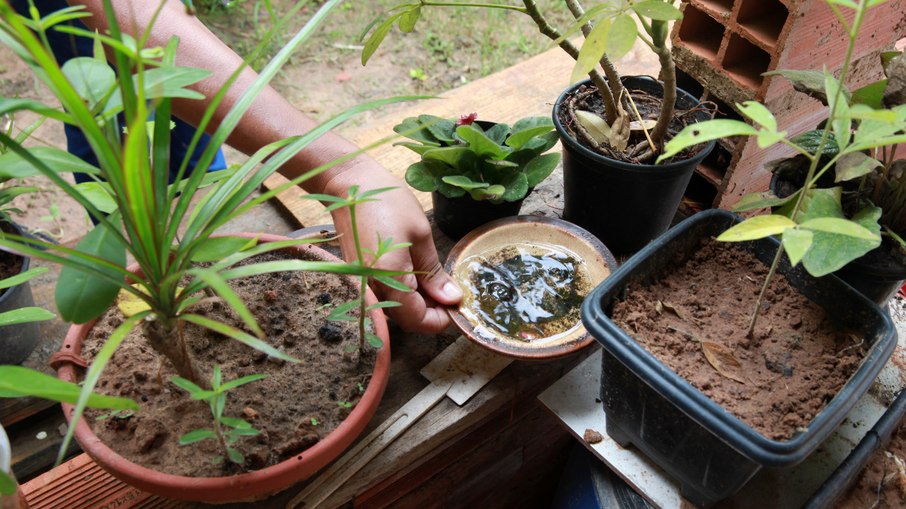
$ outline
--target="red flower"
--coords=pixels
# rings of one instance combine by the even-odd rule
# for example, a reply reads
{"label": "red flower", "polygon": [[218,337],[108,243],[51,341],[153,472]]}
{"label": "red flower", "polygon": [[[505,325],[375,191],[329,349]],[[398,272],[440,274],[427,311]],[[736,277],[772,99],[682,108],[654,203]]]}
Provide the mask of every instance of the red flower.
{"label": "red flower", "polygon": [[456,125],[459,126],[466,125],[470,125],[477,119],[477,115],[476,111],[466,115],[461,115]]}

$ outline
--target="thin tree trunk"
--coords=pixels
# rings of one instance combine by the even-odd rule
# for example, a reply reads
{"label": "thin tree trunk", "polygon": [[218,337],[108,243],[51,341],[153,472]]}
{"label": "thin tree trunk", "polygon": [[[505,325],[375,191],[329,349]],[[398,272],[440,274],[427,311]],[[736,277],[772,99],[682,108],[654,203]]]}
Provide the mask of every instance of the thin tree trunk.
{"label": "thin tree trunk", "polygon": [[179,376],[187,379],[199,386],[206,389],[210,388],[206,378],[199,371],[189,352],[183,335],[178,324],[168,330],[160,320],[144,321],[143,328],[144,332],[151,345],[158,353],[166,358],[173,365]]}
{"label": "thin tree trunk", "polygon": [[[589,73],[589,77],[598,89],[605,106],[606,118],[608,124],[612,124],[616,118],[616,104],[612,93],[607,81],[594,69]],[[550,25],[538,9],[534,0],[523,0],[527,12],[539,29],[542,34],[553,40],[559,39],[561,35],[557,30]],[[574,60],[578,58],[579,51],[572,43],[565,39],[559,43],[559,47],[565,51]],[[617,76],[617,84],[619,80]]]}
{"label": "thin tree trunk", "polygon": [[657,52],[661,67],[661,78],[663,82],[663,100],[659,116],[656,124],[651,134],[652,141],[658,146],[651,148],[655,155],[661,153],[663,149],[664,139],[669,125],[674,115],[675,104],[677,95],[676,90],[676,76],[675,67],[670,50],[665,46],[657,47]]}
{"label": "thin tree trunk", "polygon": [[[600,60],[600,64],[608,81],[610,91],[615,107],[616,101],[627,102],[623,95],[624,89],[619,74],[610,60],[605,53]],[[579,4],[578,0],[565,0],[566,5],[570,11],[577,20],[581,18],[585,13],[583,7]],[[587,38],[593,27],[592,23],[588,22],[583,25],[581,29],[583,34]],[[616,111],[612,112],[608,111],[608,117],[616,118]],[[624,104],[624,110],[627,105]]]}

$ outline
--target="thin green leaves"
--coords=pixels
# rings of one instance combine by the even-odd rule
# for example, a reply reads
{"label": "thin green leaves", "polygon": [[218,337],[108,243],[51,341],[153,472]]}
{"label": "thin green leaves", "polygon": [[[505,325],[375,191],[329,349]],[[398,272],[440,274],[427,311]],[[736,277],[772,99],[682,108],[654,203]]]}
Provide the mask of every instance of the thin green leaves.
{"label": "thin green leaves", "polygon": [[[20,366],[9,365],[0,366],[0,397],[7,398],[30,396],[71,404],[77,403],[82,389],[77,385],[37,371]],[[126,409],[137,410],[138,406],[134,401],[124,398],[94,394],[90,394],[86,403],[86,407],[95,408]]]}
{"label": "thin green leaves", "polygon": [[735,136],[745,136],[758,134],[758,130],[745,122],[729,119],[718,119],[692,124],[687,126],[666,144],[664,153],[656,160],[659,163],[679,153],[686,148],[708,141]]}

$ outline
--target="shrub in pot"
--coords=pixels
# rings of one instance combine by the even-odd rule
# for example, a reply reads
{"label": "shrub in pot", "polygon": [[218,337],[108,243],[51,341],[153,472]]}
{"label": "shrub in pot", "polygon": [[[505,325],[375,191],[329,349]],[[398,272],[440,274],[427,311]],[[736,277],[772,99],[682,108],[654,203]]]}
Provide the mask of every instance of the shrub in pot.
{"label": "shrub in pot", "polygon": [[435,222],[443,233],[457,240],[475,228],[494,219],[518,215],[522,202],[531,190],[551,173],[559,161],[560,154],[543,154],[556,144],[557,138],[549,119],[542,117],[529,117],[519,120],[511,127],[507,124],[478,121],[475,114],[464,116],[456,122],[429,115],[407,118],[394,127],[394,131],[415,141],[397,143],[418,153],[422,159],[408,167],[405,177],[408,184],[419,191],[431,192]]}
{"label": "shrub in pot", "polygon": [[[589,82],[570,89],[556,102],[554,120],[564,146],[565,218],[596,234],[613,252],[626,253],[636,250],[664,231],[669,226],[694,168],[714,146],[710,142],[673,154],[665,168],[653,167],[667,139],[685,125],[709,116],[688,96],[677,92],[675,68],[667,41],[669,22],[680,18],[681,12],[667,0],[619,1],[595,5],[586,12],[578,0],[566,0],[563,5],[577,21],[564,31],[557,30],[542,13],[535,0],[523,0],[520,5],[459,2],[422,2],[397,5],[375,19],[368,28],[362,58],[364,65],[396,24],[402,32],[412,32],[425,7],[471,6],[509,10],[528,15],[545,36],[553,40],[576,61],[571,78],[574,83],[587,74]],[[661,84],[626,85],[610,60],[624,56],[639,38],[659,57]],[[566,38],[580,31],[586,39],[578,49]]]}
{"label": "shrub in pot", "polygon": [[[30,110],[81,128],[98,157],[99,166],[87,168],[96,180],[76,187],[66,182],[51,165],[67,166],[73,160],[61,149],[25,146],[0,132],[0,142],[8,146],[11,163],[31,167],[80,203],[99,223],[73,249],[18,235],[3,235],[0,246],[64,265],[56,289],[57,308],[64,319],[76,323],[69,336],[87,328],[117,300],[124,315],[110,322],[109,336],[101,338],[83,381],[81,395],[65,413],[72,420],[66,443],[76,432],[84,449],[92,453],[107,449],[89,431],[83,413],[105,369],[125,360],[118,355],[130,334],[142,335],[148,348],[162,359],[156,378],[159,392],[182,392],[176,387],[166,389],[160,373],[171,370],[198,389],[191,397],[211,402],[207,427],[181,436],[184,444],[204,440],[222,453],[223,476],[181,479],[183,489],[153,483],[157,477],[139,469],[139,476],[115,470],[110,473],[167,496],[218,501],[257,498],[289,486],[322,466],[353,440],[375,409],[386,382],[390,350],[380,308],[393,304],[366,300],[366,278],[373,277],[392,285],[398,272],[375,269],[374,264],[397,245],[385,238],[366,261],[355,228],[352,232],[359,258],[354,264],[314,257],[252,261],[253,257],[298,246],[308,241],[236,236],[215,237],[216,228],[283,189],[251,197],[264,179],[315,139],[356,112],[392,101],[380,101],[356,107],[302,135],[266,146],[241,165],[215,174],[185,173],[189,163],[184,160],[175,183],[168,184],[171,101],[201,97],[188,87],[207,77],[210,72],[175,65],[176,39],[164,48],[149,48],[119,30],[112,1],[104,4],[109,29],[104,35],[62,25],[59,29],[95,40],[96,57],[73,58],[60,67],[45,44],[44,32],[86,14],[79,8],[64,9],[39,20],[20,17],[4,2],[0,2],[0,37],[44,82],[64,107],[59,109],[29,100],[4,100],[7,111]],[[351,416],[323,439],[324,448],[296,456],[275,467],[256,466],[257,472],[230,475],[251,463],[238,452],[239,443],[261,435],[252,424],[254,413],[226,413],[229,389],[257,381],[262,373],[224,375],[215,365],[209,373],[198,363],[186,331],[192,327],[207,331],[209,345],[244,344],[275,366],[299,361],[281,350],[279,341],[266,336],[251,306],[238,297],[239,277],[274,275],[278,280],[300,270],[352,275],[355,297],[328,312],[330,320],[354,323],[351,351],[346,354],[355,364],[371,355],[377,359],[370,382],[362,380],[360,406],[346,400]],[[326,3],[279,52],[213,130],[212,138],[196,166],[207,168],[220,145],[295,48],[299,47],[339,1],[333,0]],[[347,198],[314,196],[332,202],[331,207],[348,206],[355,226],[355,205],[373,199],[381,190],[361,192],[352,187]],[[58,357],[62,373],[73,374],[81,361],[75,343],[68,342]],[[211,100],[193,145],[199,140],[223,94]],[[122,457],[94,456],[105,469],[130,463]],[[210,318],[204,306],[226,309],[231,321]],[[192,197],[204,185],[212,186],[192,209]],[[332,165],[327,165],[293,180],[292,186]],[[126,267],[127,253],[137,262],[134,271]],[[110,54],[115,70],[106,62],[104,49]],[[309,445],[300,435],[298,451]],[[300,2],[285,19],[303,7]],[[101,416],[91,416],[98,427]],[[188,417],[171,410],[181,420]]]}

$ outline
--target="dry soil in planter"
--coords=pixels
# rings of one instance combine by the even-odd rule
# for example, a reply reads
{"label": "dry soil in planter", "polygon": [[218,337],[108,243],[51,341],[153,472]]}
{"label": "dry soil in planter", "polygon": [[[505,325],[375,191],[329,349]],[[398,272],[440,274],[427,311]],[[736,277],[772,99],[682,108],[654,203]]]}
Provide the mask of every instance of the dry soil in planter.
{"label": "dry soil in planter", "polygon": [[902,462],[906,462],[906,423],[902,422],[892,436],[889,445],[878,449],[866,465],[855,484],[835,506],[838,509],[892,509],[906,507],[906,470],[906,463],[898,465],[897,458]]}
{"label": "dry soil in planter", "polygon": [[[330,274],[287,272],[234,280],[232,286],[254,314],[269,343],[303,362],[296,364],[278,361],[228,338],[190,324],[185,324],[191,351],[204,373],[210,373],[213,365],[221,365],[225,381],[260,372],[268,377],[231,391],[224,415],[244,418],[262,433],[258,436],[241,438],[236,447],[247,457],[242,469],[228,462],[216,466],[211,459],[223,453],[213,440],[180,447],[178,437],[192,430],[212,427],[211,416],[207,403],[190,400],[186,392],[168,382],[176,373],[166,361],[162,368],[163,387],[156,380],[160,358],[139,332],[134,331],[117,351],[98,384],[98,392],[133,398],[142,408],[130,417],[103,417],[107,412],[89,411],[86,417],[101,440],[128,460],[164,473],[202,477],[224,476],[274,465],[309,448],[338,426],[350,411],[345,404],[358,402],[373,372],[375,354],[368,346],[361,362],[344,350],[352,343],[358,344],[357,324],[350,322],[327,322],[326,317],[331,308],[357,297],[358,289],[347,279]],[[82,355],[90,362],[112,330],[124,319],[117,308],[112,308],[100,319],[86,340]],[[216,299],[194,307],[194,312],[244,328],[235,315]],[[270,254],[255,258],[255,262],[283,258],[282,254]]]}
{"label": "dry soil in planter", "polygon": [[[775,276],[766,295],[754,340],[746,337],[750,315],[768,269],[751,254],[733,245],[708,239],[688,261],[662,277],[656,285],[642,287],[635,283],[627,290],[625,298],[614,306],[612,319],[658,359],[716,402],[763,435],[774,440],[786,440],[810,421],[841,388],[858,366],[863,354],[858,336],[835,327],[820,308],[794,290],[782,276]],[[718,359],[712,362],[706,358],[706,351]]]}

